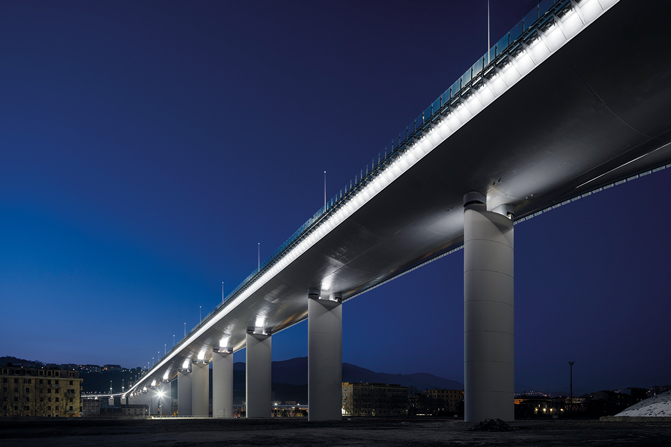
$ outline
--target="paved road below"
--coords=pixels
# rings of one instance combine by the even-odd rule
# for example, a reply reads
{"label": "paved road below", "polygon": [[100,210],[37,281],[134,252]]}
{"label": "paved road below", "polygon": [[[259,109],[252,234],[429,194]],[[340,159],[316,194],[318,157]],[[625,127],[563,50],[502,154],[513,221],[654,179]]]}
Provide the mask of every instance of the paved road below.
{"label": "paved road below", "polygon": [[641,446],[671,446],[671,422],[609,422],[565,420],[519,421],[509,424],[515,430],[508,432],[480,432],[467,430],[472,425],[459,420],[443,419],[361,419],[324,423],[310,423],[303,419],[248,420],[244,419],[224,420],[202,419],[154,420],[123,420],[83,418],[62,420],[44,419],[0,419],[0,446],[47,446],[51,447],[70,446],[124,446],[145,445],[166,447],[207,446],[358,446],[379,445],[411,447],[416,446],[468,446],[481,445],[504,446],[604,446],[618,445]]}

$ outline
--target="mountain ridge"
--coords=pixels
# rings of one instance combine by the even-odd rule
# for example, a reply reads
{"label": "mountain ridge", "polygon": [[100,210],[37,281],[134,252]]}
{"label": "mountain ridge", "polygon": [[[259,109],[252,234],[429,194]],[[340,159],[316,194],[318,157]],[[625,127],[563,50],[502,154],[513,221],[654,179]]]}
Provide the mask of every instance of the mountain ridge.
{"label": "mountain ridge", "polygon": [[[414,387],[421,391],[434,388],[445,389],[463,389],[463,384],[457,381],[443,378],[426,372],[407,374],[377,372],[349,363],[343,362],[342,382],[359,382],[380,383],[399,384],[403,386]],[[308,357],[298,357],[291,359],[272,362],[272,372],[273,382],[294,385],[306,385],[308,381]],[[245,362],[236,362],[234,366],[239,370],[244,369]]]}

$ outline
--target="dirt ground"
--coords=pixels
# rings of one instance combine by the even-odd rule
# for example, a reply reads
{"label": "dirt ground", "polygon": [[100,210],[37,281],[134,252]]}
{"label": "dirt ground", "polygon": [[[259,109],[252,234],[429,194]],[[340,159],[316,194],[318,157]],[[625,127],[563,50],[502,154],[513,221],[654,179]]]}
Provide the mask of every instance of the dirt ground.
{"label": "dirt ground", "polygon": [[531,420],[511,422],[512,432],[481,432],[467,430],[473,425],[460,420],[431,418],[399,419],[357,419],[323,423],[309,422],[305,419],[231,420],[196,419],[132,420],[86,418],[57,420],[33,418],[29,419],[0,419],[0,446],[124,446],[199,447],[220,446],[360,446],[377,445],[413,447],[418,446],[470,446],[481,445],[504,446],[604,446],[618,445],[639,446],[671,446],[671,422],[602,422],[594,420]]}

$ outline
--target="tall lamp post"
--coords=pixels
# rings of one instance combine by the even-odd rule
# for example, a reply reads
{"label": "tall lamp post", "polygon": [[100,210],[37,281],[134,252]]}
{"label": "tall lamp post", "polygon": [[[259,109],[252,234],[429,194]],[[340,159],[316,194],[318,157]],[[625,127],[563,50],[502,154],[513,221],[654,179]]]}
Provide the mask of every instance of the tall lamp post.
{"label": "tall lamp post", "polygon": [[162,416],[163,418],[163,393],[161,392],[159,392],[158,399],[157,408],[158,406],[158,412],[161,418]]}
{"label": "tall lamp post", "polygon": [[576,361],[569,361],[570,369],[570,411],[573,411],[573,399],[572,380],[572,367],[575,362]]}

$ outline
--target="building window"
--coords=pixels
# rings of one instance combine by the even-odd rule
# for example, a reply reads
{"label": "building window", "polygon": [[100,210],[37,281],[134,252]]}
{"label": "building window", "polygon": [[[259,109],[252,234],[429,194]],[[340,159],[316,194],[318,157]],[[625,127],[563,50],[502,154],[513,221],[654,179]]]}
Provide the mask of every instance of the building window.
{"label": "building window", "polygon": [[59,398],[57,396],[55,399],[55,402],[59,402]]}
{"label": "building window", "polygon": [[51,411],[51,406],[47,406],[47,410],[50,411]]}
{"label": "building window", "polygon": [[73,402],[73,398],[71,398],[70,397],[69,402]]}
{"label": "building window", "polygon": [[61,389],[55,389],[55,393],[59,394],[60,390]]}
{"label": "building window", "polygon": [[56,384],[59,384],[59,380],[54,380],[55,385]]}
{"label": "building window", "polygon": [[59,376],[60,375],[59,371],[55,371],[54,375],[55,373],[55,376]]}
{"label": "building window", "polygon": [[73,385],[73,381],[71,379],[69,382],[69,385]]}
{"label": "building window", "polygon": [[14,402],[18,402],[18,397],[15,396],[14,398]]}
{"label": "building window", "polygon": [[51,380],[49,378],[47,381],[47,384],[51,384]]}
{"label": "building window", "polygon": [[52,391],[50,387],[48,390],[47,388],[47,393],[51,393]]}
{"label": "building window", "polygon": [[43,379],[39,379],[39,384],[43,384]]}
{"label": "building window", "polygon": [[14,383],[19,383],[19,379],[17,378],[15,378],[14,381]]}
{"label": "building window", "polygon": [[28,395],[30,392],[30,388],[25,388],[25,391]]}
{"label": "building window", "polygon": [[18,406],[14,406],[14,410],[17,411],[18,411]]}
{"label": "building window", "polygon": [[59,406],[55,406],[55,410],[58,411],[59,411]]}
{"label": "building window", "polygon": [[24,406],[24,410],[28,411],[30,408],[29,406]]}
{"label": "building window", "polygon": [[24,379],[24,383],[31,383],[31,379]]}
{"label": "building window", "polygon": [[19,391],[18,387],[15,387],[14,389],[14,393],[18,393]]}

